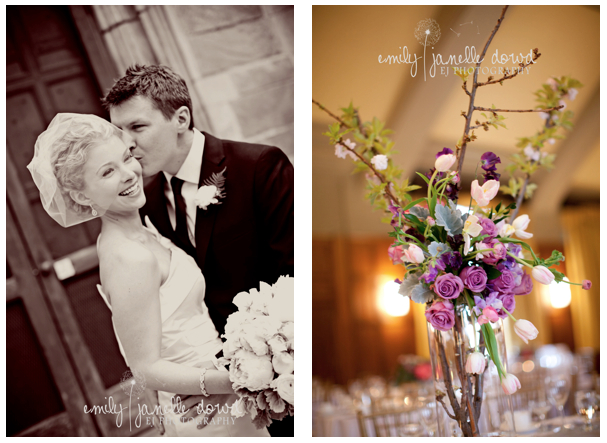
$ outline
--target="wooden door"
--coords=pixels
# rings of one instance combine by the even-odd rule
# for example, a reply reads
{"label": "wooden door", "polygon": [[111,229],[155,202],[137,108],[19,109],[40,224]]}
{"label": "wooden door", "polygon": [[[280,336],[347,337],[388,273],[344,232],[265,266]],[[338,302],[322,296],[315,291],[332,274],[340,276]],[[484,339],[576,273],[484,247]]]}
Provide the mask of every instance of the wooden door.
{"label": "wooden door", "polygon": [[33,155],[35,140],[58,112],[87,113],[107,117],[99,104],[101,91],[92,72],[69,8],[60,6],[7,6],[7,172],[7,435],[123,435],[139,431],[126,425],[117,428],[113,414],[91,415],[83,413],[84,405],[106,405],[110,395],[117,404],[125,400],[118,384],[127,368],[119,351],[111,323],[111,315],[94,286],[99,282],[95,244],[100,227],[98,220],[64,229],[48,216],[41,205],[38,192],[26,167]]}

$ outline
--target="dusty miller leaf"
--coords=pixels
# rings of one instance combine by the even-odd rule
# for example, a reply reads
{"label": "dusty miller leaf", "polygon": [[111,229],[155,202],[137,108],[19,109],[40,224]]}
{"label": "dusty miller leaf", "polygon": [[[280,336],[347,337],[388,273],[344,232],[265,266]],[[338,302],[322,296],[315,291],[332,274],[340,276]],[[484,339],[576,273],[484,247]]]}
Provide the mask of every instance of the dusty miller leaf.
{"label": "dusty miller leaf", "polygon": [[449,201],[449,206],[437,205],[435,209],[436,220],[436,224],[445,228],[449,236],[453,236],[461,234],[463,229],[464,223],[462,219],[461,211],[457,209],[455,204],[453,201]]}
{"label": "dusty miller leaf", "polygon": [[417,217],[422,221],[426,219],[429,215],[429,210],[420,206],[415,206],[411,208],[410,207],[409,212]]}
{"label": "dusty miller leaf", "polygon": [[411,300],[417,303],[426,303],[432,301],[434,298],[434,292],[428,289],[421,283],[417,284],[411,292]]}
{"label": "dusty miller leaf", "polygon": [[419,273],[410,273],[400,286],[398,293],[411,298],[411,293],[414,287],[419,284],[419,278],[421,274]]}

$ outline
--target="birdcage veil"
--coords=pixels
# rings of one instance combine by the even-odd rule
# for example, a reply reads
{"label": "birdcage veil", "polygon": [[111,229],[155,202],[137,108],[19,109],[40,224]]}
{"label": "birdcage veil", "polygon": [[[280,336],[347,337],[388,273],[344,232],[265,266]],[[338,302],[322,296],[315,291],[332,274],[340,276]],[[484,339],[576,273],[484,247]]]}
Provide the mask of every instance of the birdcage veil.
{"label": "birdcage veil", "polygon": [[42,206],[49,215],[63,227],[68,227],[91,220],[104,214],[109,207],[110,202],[101,203],[97,202],[89,206],[78,205],[70,196],[68,187],[57,178],[57,165],[80,161],[85,162],[84,153],[74,153],[75,147],[87,137],[109,138],[113,135],[122,136],[120,129],[96,115],[61,113],[55,116],[47,128],[38,138],[35,144],[34,157],[27,167],[32,175],[34,182],[39,189]]}

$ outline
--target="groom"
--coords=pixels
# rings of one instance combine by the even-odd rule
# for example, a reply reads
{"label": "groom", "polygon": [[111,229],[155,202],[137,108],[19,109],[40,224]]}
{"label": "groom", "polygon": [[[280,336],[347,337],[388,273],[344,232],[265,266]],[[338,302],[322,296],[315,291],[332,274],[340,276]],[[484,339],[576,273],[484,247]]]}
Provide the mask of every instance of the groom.
{"label": "groom", "polygon": [[[147,216],[162,235],[170,239],[195,259],[206,280],[205,300],[212,320],[219,334],[223,334],[227,317],[237,309],[231,302],[237,293],[259,287],[260,280],[272,285],[281,275],[294,276],[294,249],[293,244],[294,214],[293,167],[284,153],[276,147],[222,140],[195,128],[192,116],[192,103],[185,81],[166,67],[133,65],[115,84],[103,100],[112,122],[132,137],[136,143],[132,153],[142,166],[144,177],[153,177],[145,188],[146,204],[140,211],[142,217]],[[275,422],[269,429],[272,436],[293,436],[293,419],[289,416],[281,422]]]}

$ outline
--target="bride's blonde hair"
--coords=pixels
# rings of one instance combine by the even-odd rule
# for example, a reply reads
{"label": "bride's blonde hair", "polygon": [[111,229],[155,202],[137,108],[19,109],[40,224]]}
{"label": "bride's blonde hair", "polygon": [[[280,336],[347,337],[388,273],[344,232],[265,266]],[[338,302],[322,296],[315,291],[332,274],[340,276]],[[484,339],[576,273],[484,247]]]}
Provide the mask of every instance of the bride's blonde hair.
{"label": "bride's blonde hair", "polygon": [[61,192],[67,205],[79,215],[90,214],[93,209],[89,206],[81,205],[73,200],[70,195],[70,191],[80,191],[84,190],[83,167],[87,160],[87,155],[90,149],[106,142],[113,136],[120,137],[120,130],[112,124],[101,119],[96,120],[74,117],[65,133],[54,141],[52,148],[51,164]]}

